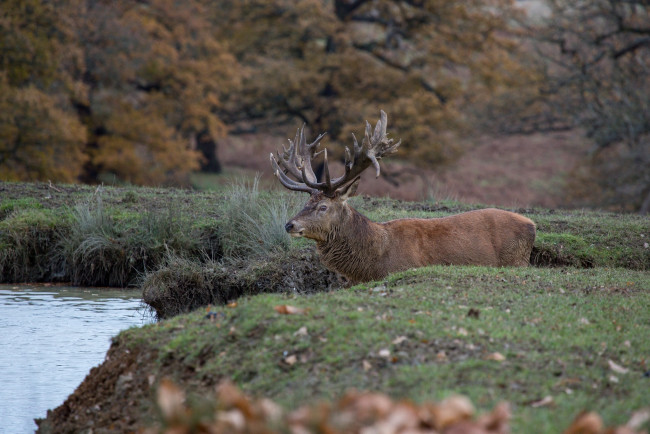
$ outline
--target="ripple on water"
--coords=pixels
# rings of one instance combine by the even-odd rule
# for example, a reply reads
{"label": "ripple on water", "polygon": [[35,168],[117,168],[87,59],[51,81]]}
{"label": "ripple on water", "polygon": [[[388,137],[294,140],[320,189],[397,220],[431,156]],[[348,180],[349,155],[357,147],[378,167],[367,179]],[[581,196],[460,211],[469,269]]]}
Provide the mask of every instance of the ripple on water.
{"label": "ripple on water", "polygon": [[0,404],[0,433],[28,433],[37,429],[33,419],[45,416],[47,410],[60,405],[82,381],[91,368],[101,363],[110,345],[110,339],[123,329],[148,323],[152,321],[141,306],[140,291],[88,288],[22,286],[0,286]]}

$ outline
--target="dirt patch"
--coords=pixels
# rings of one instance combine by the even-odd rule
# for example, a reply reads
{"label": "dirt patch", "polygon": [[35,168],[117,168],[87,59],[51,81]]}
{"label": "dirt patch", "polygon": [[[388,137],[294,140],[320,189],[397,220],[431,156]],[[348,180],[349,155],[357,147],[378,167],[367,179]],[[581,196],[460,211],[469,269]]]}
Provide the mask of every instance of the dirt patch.
{"label": "dirt patch", "polygon": [[531,253],[530,264],[539,267],[566,267],[589,268],[594,268],[594,260],[590,258],[582,258],[563,252],[559,246],[543,247],[534,246]]}
{"label": "dirt patch", "polygon": [[152,396],[149,379],[151,364],[156,354],[150,350],[128,349],[118,343],[114,342],[108,352],[104,363],[92,369],[81,384],[62,405],[53,410],[49,410],[45,419],[36,419],[39,433],[55,433],[92,432],[98,433],[121,432],[133,432],[145,424],[145,420],[152,415],[152,409],[148,407]]}

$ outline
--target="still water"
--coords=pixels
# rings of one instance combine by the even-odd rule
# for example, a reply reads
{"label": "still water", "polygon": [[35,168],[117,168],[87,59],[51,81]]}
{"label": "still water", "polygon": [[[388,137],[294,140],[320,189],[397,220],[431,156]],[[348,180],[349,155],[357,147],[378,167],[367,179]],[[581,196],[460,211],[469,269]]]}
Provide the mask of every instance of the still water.
{"label": "still water", "polygon": [[121,330],[134,326],[139,326],[153,321],[141,304],[140,291],[99,288],[77,288],[57,286],[28,285],[0,285],[0,433],[31,433],[37,428],[32,419],[45,417],[47,410],[58,406],[74,391],[92,367],[101,364],[110,345],[110,339]]}

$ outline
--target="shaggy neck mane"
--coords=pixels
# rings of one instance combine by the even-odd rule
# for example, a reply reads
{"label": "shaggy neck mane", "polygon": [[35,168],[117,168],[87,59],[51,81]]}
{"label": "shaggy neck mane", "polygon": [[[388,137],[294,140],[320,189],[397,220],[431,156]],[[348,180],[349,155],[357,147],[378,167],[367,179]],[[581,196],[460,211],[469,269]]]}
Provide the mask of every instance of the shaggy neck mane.
{"label": "shaggy neck mane", "polygon": [[372,280],[376,273],[374,270],[377,265],[377,260],[383,251],[387,235],[381,226],[373,222],[352,208],[347,206],[345,210],[345,216],[330,232],[325,240],[316,244],[322,260],[327,267],[341,273],[352,282]]}

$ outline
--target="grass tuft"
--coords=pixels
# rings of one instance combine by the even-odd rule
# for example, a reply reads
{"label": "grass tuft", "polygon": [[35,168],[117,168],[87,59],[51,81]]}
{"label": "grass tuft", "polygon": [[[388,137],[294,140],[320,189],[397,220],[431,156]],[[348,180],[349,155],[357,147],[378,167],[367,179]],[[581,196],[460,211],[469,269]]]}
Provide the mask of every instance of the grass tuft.
{"label": "grass tuft", "polygon": [[290,217],[296,213],[299,208],[301,198],[296,195],[282,193],[271,194],[259,191],[259,177],[250,184],[243,182],[233,183],[227,191],[225,200],[221,207],[221,217],[219,227],[224,257],[229,258],[257,257],[289,250],[292,245],[290,236],[286,233],[284,226]]}

